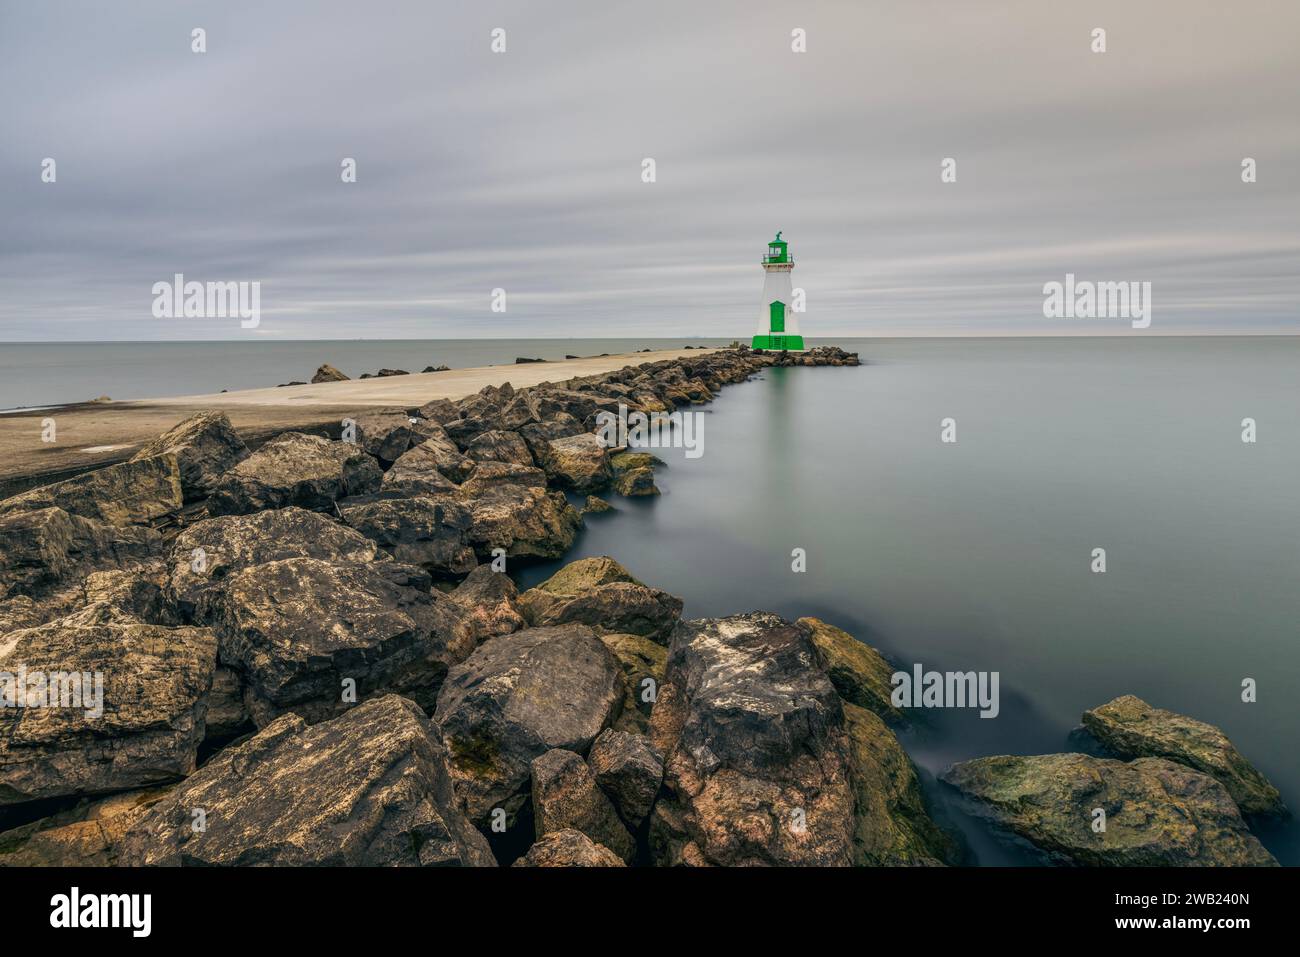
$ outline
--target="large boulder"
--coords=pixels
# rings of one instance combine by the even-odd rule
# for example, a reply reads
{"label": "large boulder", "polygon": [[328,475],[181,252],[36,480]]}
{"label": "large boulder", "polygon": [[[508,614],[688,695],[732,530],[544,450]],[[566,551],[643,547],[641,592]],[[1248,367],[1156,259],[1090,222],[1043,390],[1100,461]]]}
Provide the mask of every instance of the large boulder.
{"label": "large boulder", "polygon": [[[418,418],[409,416],[404,409],[392,408],[358,413],[353,418],[356,444],[383,463],[394,463],[409,449],[420,444],[428,437]],[[442,429],[434,428],[440,435]]]}
{"label": "large boulder", "polygon": [[[458,497],[470,508],[472,522],[466,538],[481,559],[491,559],[495,549],[500,548],[511,558],[557,559],[572,546],[582,522],[581,516],[560,492],[549,493],[542,488],[512,483],[489,484],[477,481],[481,472],[494,463],[483,463],[461,487]],[[520,468],[516,466],[499,466],[503,468]],[[526,472],[539,472],[529,468]]]}
{"label": "large boulder", "polygon": [[892,687],[891,677],[895,670],[879,652],[844,631],[816,618],[806,617],[797,620],[796,624],[806,629],[822,657],[827,672],[838,693],[845,701],[869,710],[888,721],[898,723],[905,722],[905,714],[891,703]]}
{"label": "large boulder", "polygon": [[233,428],[225,412],[213,410],[199,413],[183,420],[165,433],[140,448],[130,461],[135,462],[170,453],[176,456],[183,496],[186,501],[194,501],[205,497],[213,491],[223,474],[249,455],[246,445]]}
{"label": "large boulder", "polygon": [[855,864],[862,866],[931,866],[958,862],[959,855],[956,843],[934,823],[927,810],[916,769],[893,733],[876,713],[845,701],[844,710],[851,748],[850,763],[856,799],[854,841]]}
{"label": "large boulder", "polygon": [[365,563],[376,559],[379,549],[374,541],[324,515],[294,507],[246,515],[223,516],[198,522],[182,531],[173,542],[168,562],[169,578],[166,591],[169,599],[186,616],[193,616],[205,595],[221,591],[230,577],[246,568],[268,562],[292,558],[314,558],[337,563]]}
{"label": "large boulder", "polygon": [[374,458],[355,445],[333,441],[317,436],[290,432],[272,439],[228,472],[214,491],[207,505],[211,514],[240,514],[294,505],[313,510],[330,510],[339,498],[377,491],[382,480],[382,471]]}
{"label": "large boulder", "polygon": [[314,384],[337,381],[346,381],[351,378],[330,364],[326,363],[320,366],[310,381]]}
{"label": "large boulder", "polygon": [[419,490],[434,490],[446,484],[461,483],[474,470],[475,462],[461,453],[455,444],[446,434],[430,436],[401,455],[385,475],[384,484],[392,487]]}
{"label": "large boulder", "polygon": [[517,587],[507,574],[493,570],[489,563],[477,566],[450,594],[450,598],[459,606],[465,625],[472,631],[476,644],[495,636],[513,633],[527,626],[519,607]]}
{"label": "large boulder", "polygon": [[94,800],[84,800],[72,807],[0,834],[0,867],[107,867],[117,865],[120,844],[129,831],[169,790],[164,787],[122,793]]}
{"label": "large boulder", "polygon": [[337,564],[306,557],[259,564],[231,576],[203,613],[219,636],[221,661],[241,673],[245,686],[245,701],[257,725],[264,726],[283,711],[294,711],[312,722],[336,714],[362,698],[392,691],[407,695],[426,707],[431,706],[444,674],[471,651],[474,638],[461,622],[458,608],[447,596],[431,590],[427,573],[399,563]]}
{"label": "large boulder", "polygon": [[461,484],[459,492],[462,497],[469,499],[480,497],[491,491],[513,487],[543,490],[547,489],[545,473],[541,469],[513,463],[484,462],[476,464]]}
{"label": "large boulder", "polygon": [[1125,695],[1083,714],[1083,725],[1109,752],[1120,758],[1159,757],[1170,759],[1208,774],[1223,784],[1244,814],[1281,815],[1286,813],[1279,791],[1242,755],[1219,728],[1174,712],[1153,707],[1135,696]]}
{"label": "large boulder", "polygon": [[666,592],[643,585],[612,558],[602,556],[573,561],[540,585],[523,593],[519,602],[530,625],[538,626],[575,622],[587,624],[599,632],[637,634],[665,644],[681,614],[683,601]]}
{"label": "large boulder", "polygon": [[663,779],[663,757],[645,736],[623,732],[608,728],[593,742],[588,758],[588,764],[596,782],[610,799],[622,820],[635,833],[649,816]]}
{"label": "large boulder", "polygon": [[613,655],[590,629],[581,624],[529,629],[489,639],[449,672],[438,695],[436,717],[450,751],[458,793],[473,821],[486,824],[494,808],[501,807],[511,819],[526,801],[531,760],[556,747],[584,754],[596,737],[615,717],[623,695],[620,668]]}
{"label": "large boulder", "polygon": [[7,674],[0,691],[6,705],[0,708],[0,806],[48,798],[100,794],[180,779],[194,770],[198,748],[204,737],[207,700],[216,661],[216,640],[209,630],[194,627],[170,628],[122,620],[89,626],[57,621],[12,633],[0,639],[0,671]]}
{"label": "large boulder", "polygon": [[549,443],[553,440],[579,435],[585,431],[582,422],[567,414],[560,412],[553,417],[542,421],[533,421],[515,428],[524,440],[533,456],[534,461],[539,463],[544,461],[549,452]]}
{"label": "large boulder", "polygon": [[[1030,756],[994,756],[958,763],[939,777],[969,798],[972,811],[1040,849],[1050,860],[1094,866],[1257,866],[1277,863],[1248,830],[1238,808],[1224,787],[1210,776],[1163,758],[1142,758],[1128,763],[1073,753]],[[1105,830],[1093,830],[1098,808],[1105,813]]]}
{"label": "large boulder", "polygon": [[148,560],[160,543],[159,532],[147,527],[119,527],[70,514],[61,508],[50,507],[32,511],[22,511],[0,516],[0,595],[39,597],[95,570],[131,568]]}
{"label": "large boulder", "polygon": [[376,543],[397,561],[422,567],[436,578],[448,578],[467,574],[477,563],[474,550],[466,541],[472,523],[470,510],[459,502],[450,499],[416,496],[397,498],[380,497],[372,500],[347,500],[340,504],[340,514],[345,523]]}
{"label": "large boulder", "polygon": [[631,862],[636,852],[635,841],[620,819],[609,799],[600,789],[582,757],[574,752],[563,749],[553,749],[531,761],[532,788],[531,793],[536,835],[540,838],[552,832],[571,828],[584,833],[595,842],[608,848],[626,862]]}
{"label": "large boulder", "polygon": [[550,481],[560,487],[583,493],[596,491],[609,485],[613,478],[613,472],[609,461],[608,450],[600,438],[590,432],[552,440],[546,447],[540,463]]}
{"label": "large boulder", "polygon": [[852,864],[855,796],[851,777],[850,750],[840,698],[819,664],[809,633],[776,615],[760,612],[680,623],[670,645],[667,676],[651,718],[653,743],[666,756],[665,787],[651,818],[651,837],[659,863],[734,865],[847,865]]}
{"label": "large boulder", "polygon": [[532,467],[533,457],[528,447],[518,433],[512,431],[490,430],[479,435],[469,443],[465,454],[477,462],[491,461],[517,464]]}
{"label": "large boulder", "polygon": [[525,855],[514,862],[514,867],[621,867],[626,866],[618,856],[602,845],[594,843],[588,836],[580,831],[571,828],[549,832],[534,844]]}
{"label": "large boulder", "polygon": [[176,454],[164,453],[146,459],[123,462],[85,473],[51,485],[39,487],[0,501],[0,516],[57,507],[70,514],[116,526],[146,525],[155,524],[179,511],[183,504],[181,477]]}
{"label": "large boulder", "polygon": [[[496,865],[486,841],[457,808],[445,753],[437,730],[414,703],[391,694],[360,705],[335,719],[309,726],[298,716],[284,715],[248,741],[226,748],[151,809],[124,840],[120,858],[127,865],[284,866],[323,865],[383,866]],[[195,829],[195,809],[203,810],[203,829]]]}

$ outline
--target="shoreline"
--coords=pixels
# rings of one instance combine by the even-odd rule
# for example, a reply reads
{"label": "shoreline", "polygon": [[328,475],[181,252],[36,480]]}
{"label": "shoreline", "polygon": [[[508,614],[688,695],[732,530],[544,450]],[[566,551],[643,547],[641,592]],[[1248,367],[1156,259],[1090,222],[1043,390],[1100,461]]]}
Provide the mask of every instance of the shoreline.
{"label": "shoreline", "polygon": [[[615,371],[631,364],[708,355],[717,350],[709,347],[614,354],[579,359],[453,369],[447,371],[211,393],[104,402],[89,401],[9,411],[0,416],[0,498],[75,476],[88,470],[125,461],[139,447],[200,410],[226,411],[232,424],[251,449],[285,431],[305,431],[337,438],[341,419],[361,409],[393,407],[415,408],[435,399],[459,400],[488,387],[509,383],[519,388]],[[55,419],[57,442],[42,443],[42,419]]]}

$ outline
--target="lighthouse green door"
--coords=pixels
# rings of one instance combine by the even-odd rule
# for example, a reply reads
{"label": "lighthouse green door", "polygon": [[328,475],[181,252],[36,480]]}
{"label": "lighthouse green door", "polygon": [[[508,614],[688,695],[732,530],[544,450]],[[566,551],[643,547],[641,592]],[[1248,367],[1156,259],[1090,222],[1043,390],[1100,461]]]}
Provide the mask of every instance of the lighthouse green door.
{"label": "lighthouse green door", "polygon": [[770,326],[770,332],[776,334],[784,332],[785,304],[779,301],[774,301],[769,304]]}

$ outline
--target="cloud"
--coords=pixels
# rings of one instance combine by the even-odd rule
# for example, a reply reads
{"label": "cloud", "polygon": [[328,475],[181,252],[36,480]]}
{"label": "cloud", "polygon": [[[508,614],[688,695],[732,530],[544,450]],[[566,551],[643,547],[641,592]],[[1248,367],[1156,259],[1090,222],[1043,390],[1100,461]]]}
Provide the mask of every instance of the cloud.
{"label": "cloud", "polygon": [[[150,286],[169,277],[263,282],[263,334],[281,338],[684,335],[745,336],[752,328],[762,282],[757,261],[771,232],[783,228],[798,262],[794,280],[808,291],[807,334],[1043,334],[1107,329],[1043,327],[1041,285],[1068,272],[1094,279],[1152,281],[1158,332],[1300,332],[1300,132],[1294,122],[1300,65],[1293,45],[1300,17],[1294,4],[1186,2],[980,5],[960,3],[470,4],[295,2],[7,4],[0,13],[0,209],[0,340],[241,338],[237,322],[152,319]],[[507,28],[508,53],[490,53],[489,30]],[[1240,182],[1241,157],[1258,159],[1259,182]],[[1108,29],[1108,53],[1089,52],[1092,27]],[[957,183],[940,184],[939,161],[957,158]],[[207,29],[208,53],[189,52],[192,27]],[[340,183],[342,158],[357,158],[358,183]],[[43,157],[58,160],[57,184],[39,182]],[[789,52],[793,27],[807,30],[808,53]],[[495,287],[509,291],[508,313],[488,310]],[[644,156],[657,159],[658,182],[640,182]]]}

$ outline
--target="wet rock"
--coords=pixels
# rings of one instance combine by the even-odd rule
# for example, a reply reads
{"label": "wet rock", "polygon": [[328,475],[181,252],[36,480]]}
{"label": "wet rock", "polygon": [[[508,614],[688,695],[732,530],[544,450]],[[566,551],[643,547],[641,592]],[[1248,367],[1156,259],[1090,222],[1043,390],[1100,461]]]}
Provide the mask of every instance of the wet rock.
{"label": "wet rock", "polygon": [[652,470],[664,464],[658,457],[650,453],[642,451],[621,451],[610,455],[610,464],[616,476],[638,469],[644,468]]}
{"label": "wet rock", "polygon": [[240,514],[294,505],[313,510],[331,510],[338,499],[377,491],[383,475],[375,459],[356,446],[292,431],[272,439],[226,474],[207,503],[213,515]]}
{"label": "wet rock", "polygon": [[[1248,830],[1228,791],[1210,776],[1165,759],[1143,758],[1129,763],[1079,754],[1051,754],[1034,756],[994,756],[956,764],[939,777],[971,799],[971,808],[998,826],[1032,843],[1052,860],[1095,866],[1257,866],[1277,863]],[[1096,808],[1105,810],[1105,832],[1093,831]]]}
{"label": "wet rock", "polygon": [[624,823],[635,832],[648,817],[663,779],[663,758],[645,736],[618,731],[611,728],[602,732],[593,743],[588,758],[588,764],[596,782],[609,798]]}
{"label": "wet rock", "polygon": [[608,848],[594,842],[580,831],[570,828],[550,832],[535,843],[525,856],[515,861],[514,867],[624,867],[624,862]]}
{"label": "wet rock", "polygon": [[838,693],[846,701],[871,711],[889,722],[902,723],[906,720],[903,712],[891,703],[892,688],[891,677],[895,670],[877,651],[842,630],[816,618],[806,617],[798,620],[796,624],[807,629],[825,664],[827,672]]}
{"label": "wet rock", "polygon": [[419,566],[439,579],[466,574],[477,565],[474,549],[466,542],[472,519],[469,509],[459,502],[445,498],[437,499],[424,496],[407,498],[383,498],[351,504],[351,499],[340,504],[340,512],[343,522],[375,542],[398,562]]}
{"label": "wet rock", "polygon": [[181,532],[173,543],[167,565],[169,573],[166,589],[168,598],[185,617],[193,616],[205,595],[220,591],[230,577],[248,567],[289,558],[314,558],[332,562],[365,563],[374,560],[380,554],[376,543],[350,528],[321,514],[293,507],[246,515],[223,516],[199,522]]}
{"label": "wet rock", "polygon": [[570,563],[545,582],[521,595],[520,602],[524,615],[531,625],[549,625],[570,622],[582,622],[601,632],[637,634],[665,643],[679,619],[683,605],[681,600],[663,591],[649,587],[636,580],[616,560],[603,556]]}
{"label": "wet rock", "polygon": [[[177,780],[194,770],[197,750],[204,736],[207,701],[216,659],[216,638],[205,628],[169,628],[128,621],[85,626],[56,621],[0,637],[0,671],[13,676],[0,689],[6,700],[19,700],[27,691],[29,707],[0,707],[0,805],[57,797],[99,794]],[[50,706],[44,686],[55,673],[77,680],[58,681],[57,706]]]}
{"label": "wet rock", "polygon": [[589,495],[586,499],[584,506],[581,512],[584,516],[588,514],[601,514],[613,511],[613,506],[604,500],[594,495]]}
{"label": "wet rock", "polygon": [[59,507],[0,515],[0,595],[39,597],[94,570],[131,568],[148,560],[160,543],[159,533],[148,527],[119,527],[70,514]]}
{"label": "wet rock", "polygon": [[609,485],[613,477],[606,447],[598,437],[588,432],[570,437],[552,440],[548,443],[540,464],[545,471],[548,479],[560,487],[580,492],[596,491]]}
{"label": "wet rock", "polygon": [[226,414],[219,411],[206,411],[187,418],[162,435],[142,447],[129,461],[136,462],[166,454],[175,455],[179,472],[184,501],[196,501],[209,495],[216,486],[222,475],[249,455],[246,445],[233,428]]}
{"label": "wet rock", "polygon": [[120,527],[155,524],[179,511],[183,503],[180,473],[176,455],[165,453],[145,459],[123,462],[85,473],[55,484],[40,487],[0,501],[0,516],[57,507],[70,514]]}
{"label": "wet rock", "polygon": [[894,734],[875,713],[845,701],[844,710],[851,747],[851,767],[856,799],[854,842],[855,865],[864,866],[932,866],[959,862],[958,846],[931,820],[925,804],[916,770]]}
{"label": "wet rock", "polygon": [[478,462],[488,461],[510,463],[533,467],[533,457],[524,441],[516,432],[508,431],[491,430],[478,435],[469,445],[466,451],[466,455]]}
{"label": "wet rock", "polygon": [[664,788],[651,819],[651,839],[658,862],[727,865],[850,865],[854,859],[854,796],[842,703],[820,666],[808,632],[772,614],[756,613],[681,623],[675,631],[669,653],[667,676],[652,715],[652,742],[666,757]]}
{"label": "wet rock", "polygon": [[410,449],[398,458],[384,478],[384,486],[409,489],[413,491],[433,491],[445,485],[455,488],[452,484],[463,482],[474,470],[475,462],[461,453],[455,443],[444,435],[433,435]]}
{"label": "wet rock", "polygon": [[494,807],[502,807],[511,819],[527,799],[531,760],[556,747],[585,754],[594,738],[614,719],[623,696],[620,668],[613,655],[590,629],[581,625],[529,629],[487,640],[460,664],[450,670],[438,696],[436,716],[450,752],[459,795],[472,821],[486,823]]}
{"label": "wet rock", "polygon": [[[248,741],[226,748],[150,810],[123,842],[121,858],[128,865],[424,866],[437,865],[494,866],[495,861],[486,841],[457,809],[445,752],[436,729],[415,704],[391,694],[360,705],[332,720],[309,726],[298,716],[284,715]],[[197,834],[192,826],[194,809],[204,810],[206,830]]]}
{"label": "wet rock", "polygon": [[314,722],[347,709],[351,704],[345,693],[354,689],[356,699],[397,691],[430,708],[447,668],[463,659],[473,646],[472,636],[460,621],[459,610],[447,596],[431,591],[426,573],[398,563],[338,564],[304,558],[270,562],[248,568],[230,578],[205,615],[220,638],[221,661],[241,673],[245,686],[245,702],[259,727],[285,711],[292,711]]}
{"label": "wet rock", "polygon": [[562,749],[553,749],[531,761],[532,786],[531,791],[536,833],[539,839],[551,832],[568,829],[578,830],[595,842],[608,848],[627,863],[635,857],[635,843],[607,797],[600,789],[582,757],[574,752]]}
{"label": "wet rock", "polygon": [[1113,755],[1126,759],[1149,757],[1167,758],[1205,773],[1222,783],[1244,814],[1281,815],[1286,813],[1279,791],[1241,754],[1219,728],[1173,712],[1153,707],[1135,696],[1126,695],[1083,714],[1084,728]]}
{"label": "wet rock", "polygon": [[507,574],[494,571],[490,564],[482,564],[473,569],[463,582],[449,596],[459,606],[465,625],[472,631],[476,645],[487,638],[513,633],[527,626],[518,605],[518,590]]}
{"label": "wet rock", "polygon": [[167,787],[116,794],[99,800],[79,802],[75,807],[0,834],[0,867],[106,867],[118,864],[118,847],[127,833],[155,803],[168,793]]}
{"label": "wet rock", "polygon": [[648,468],[636,468],[620,473],[615,481],[615,490],[620,494],[626,497],[656,496],[661,493],[654,481],[654,472]]}
{"label": "wet rock", "polygon": [[326,363],[321,365],[311,379],[311,384],[317,384],[325,382],[342,381],[348,381],[349,377],[330,364]]}
{"label": "wet rock", "polygon": [[650,715],[659,690],[665,680],[667,648],[641,636],[615,633],[600,635],[601,639],[617,658],[623,673],[625,689],[623,706],[613,726],[617,730],[641,734],[648,733]]}

